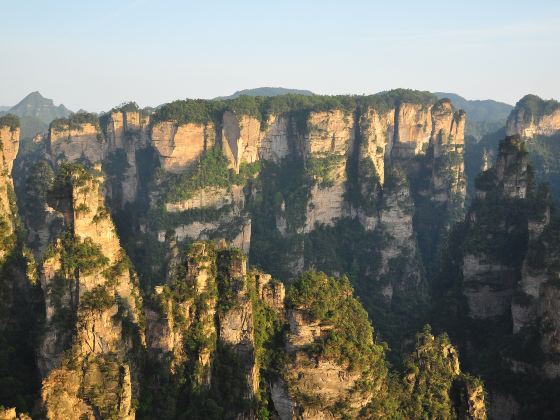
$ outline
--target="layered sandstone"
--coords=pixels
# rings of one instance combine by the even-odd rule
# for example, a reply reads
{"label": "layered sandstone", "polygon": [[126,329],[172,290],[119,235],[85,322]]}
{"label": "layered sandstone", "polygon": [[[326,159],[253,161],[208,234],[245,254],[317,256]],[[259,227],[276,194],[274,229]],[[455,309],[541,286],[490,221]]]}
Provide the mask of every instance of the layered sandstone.
{"label": "layered sandstone", "polygon": [[[107,161],[115,173],[110,175],[116,178],[113,182],[108,182],[109,189],[108,194],[112,199],[114,205],[121,207],[128,203],[134,203],[137,198],[139,183],[139,171],[136,154],[147,147],[149,135],[148,133],[149,117],[144,115],[139,111],[113,111],[107,117],[104,129],[107,137]],[[127,161],[117,160],[118,153],[122,153]]]}
{"label": "layered sandstone", "polygon": [[507,121],[506,130],[506,135],[518,135],[524,138],[532,138],[536,136],[551,136],[560,132],[560,104],[553,100],[545,100],[533,95],[527,95],[518,102],[510,114]]}
{"label": "layered sandstone", "polygon": [[174,173],[180,173],[200,159],[204,151],[208,150],[214,146],[216,137],[214,124],[210,123],[205,124],[189,123],[179,125],[172,121],[162,121],[154,124],[151,133],[151,143],[156,150],[158,154],[161,166],[165,170]]}
{"label": "layered sandstone", "polygon": [[383,185],[385,177],[385,156],[390,155],[390,151],[393,143],[393,138],[395,119],[395,111],[394,109],[384,113],[380,113],[374,108],[370,107],[361,115],[359,120],[361,141],[360,150],[360,159],[370,158],[374,165],[380,184]]}
{"label": "layered sandstone", "polygon": [[[55,207],[64,214],[67,236],[53,245],[43,263],[40,278],[45,295],[46,325],[39,352],[39,364],[43,376],[42,401],[46,409],[48,418],[94,418],[94,412],[125,419],[134,418],[132,382],[138,377],[126,355],[144,339],[139,325],[141,300],[136,280],[128,269],[127,261],[104,203],[101,179],[81,168],[73,168],[60,177],[54,187],[58,191],[53,198]],[[127,331],[124,324],[135,326],[135,332]],[[72,260],[82,261],[73,269]]]}
{"label": "layered sandstone", "polygon": [[405,158],[420,154],[425,153],[431,135],[432,129],[431,106],[422,104],[400,103],[395,111],[395,125],[394,142],[392,152],[392,156],[396,158]]}
{"label": "layered sandstone", "polygon": [[[314,229],[316,224],[332,225],[345,214],[345,202],[344,198],[346,175],[346,161],[353,151],[355,146],[354,118],[352,114],[346,113],[341,110],[334,110],[327,112],[312,112],[307,119],[308,134],[304,137],[304,157],[314,179],[314,184],[311,189],[307,207],[306,222],[304,231],[309,232]],[[313,168],[326,168],[323,170],[317,170]]]}
{"label": "layered sandstone", "polygon": [[97,126],[89,122],[80,124],[77,127],[69,123],[61,127],[55,126],[50,128],[48,138],[47,148],[52,162],[56,164],[63,161],[77,162],[86,160],[92,163],[99,163],[106,157],[106,146],[103,140],[102,134]]}
{"label": "layered sandstone", "polygon": [[[20,131],[18,127],[11,127],[7,126],[0,126],[0,226],[1,224],[0,238],[4,244],[12,243],[8,239],[14,232],[14,214],[12,214],[12,203],[10,197],[10,191],[13,191],[13,184],[12,173],[13,163],[17,155],[19,147],[19,137]],[[0,250],[0,260],[2,260],[7,251],[3,246]]]}

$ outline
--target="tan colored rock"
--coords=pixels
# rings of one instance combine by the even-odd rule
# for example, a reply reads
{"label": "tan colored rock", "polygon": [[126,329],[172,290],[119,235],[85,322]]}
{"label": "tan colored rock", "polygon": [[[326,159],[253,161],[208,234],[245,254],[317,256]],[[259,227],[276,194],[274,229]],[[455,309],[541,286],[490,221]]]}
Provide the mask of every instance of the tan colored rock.
{"label": "tan colored rock", "polygon": [[[284,371],[283,380],[275,384],[276,390],[274,398],[284,413],[291,411],[297,413],[295,417],[305,419],[329,419],[334,418],[329,409],[340,403],[347,404],[348,409],[356,413],[368,403],[371,397],[371,393],[359,391],[357,388],[359,380],[364,379],[359,371],[355,373],[348,368],[324,357],[315,357],[309,354],[306,347],[323,338],[333,327],[310,318],[303,309],[295,308],[287,311],[287,317],[289,324],[289,330],[287,337],[286,350],[289,356],[289,361]],[[284,387],[288,390],[286,394]]]}
{"label": "tan colored rock", "polygon": [[547,136],[551,136],[560,132],[560,109],[555,110],[549,114],[533,116],[529,114],[524,108],[515,108],[508,118],[506,126],[506,135],[519,135],[524,138],[532,138],[538,135]]}
{"label": "tan colored rock", "polygon": [[52,372],[47,379],[43,381],[41,393],[41,397],[45,404],[46,411],[46,415],[49,420],[66,419],[73,420],[84,419],[93,420],[96,418],[91,407],[83,400],[78,397],[80,386],[80,376],[74,372],[64,369],[57,369]]}
{"label": "tan colored rock", "polygon": [[464,133],[466,121],[466,115],[464,111],[454,112],[451,102],[446,99],[442,99],[435,104],[431,109],[432,117],[432,131],[430,140],[434,147],[434,152],[437,158],[448,146],[462,146],[464,143]]}
{"label": "tan colored rock", "polygon": [[275,310],[283,316],[285,293],[285,287],[283,283],[276,281],[272,281],[271,275],[259,272],[255,272],[254,275],[256,283],[258,295],[267,305]]}
{"label": "tan colored rock", "polygon": [[167,212],[179,212],[199,208],[210,208],[219,209],[225,206],[233,204],[239,209],[243,208],[245,201],[245,197],[242,186],[235,185],[230,188],[208,187],[197,191],[193,193],[191,198],[180,202],[164,204]]}
{"label": "tan colored rock", "polygon": [[308,131],[305,140],[304,148],[306,157],[323,157],[332,154],[346,156],[352,153],[354,142],[354,119],[352,114],[346,114],[341,110],[334,110],[326,112],[312,112],[309,116],[307,121]]}
{"label": "tan colored rock", "polygon": [[51,161],[54,163],[58,163],[62,161],[77,162],[85,158],[92,163],[99,163],[105,158],[107,151],[107,145],[105,144],[97,127],[90,123],[85,123],[76,128],[67,127],[59,131],[54,128],[50,129],[47,146]]}
{"label": "tan colored rock", "polygon": [[[149,117],[141,115],[139,111],[119,112],[113,112],[108,116],[105,131],[107,136],[108,148],[108,158],[111,158],[111,154],[124,151],[128,165],[124,173],[124,178],[115,184],[109,183],[109,188],[108,194],[112,199],[113,205],[123,207],[126,203],[134,203],[136,200],[138,187],[138,170],[136,162],[136,151],[146,148],[148,140],[148,129]],[[109,189],[115,187],[116,191]]]}
{"label": "tan colored rock", "polygon": [[5,169],[10,177],[11,175],[14,161],[17,155],[19,148],[20,133],[20,129],[18,128],[12,131],[10,127],[2,126],[0,129],[0,142],[2,150],[2,154],[3,160],[2,165],[5,165]]}
{"label": "tan colored rock", "polygon": [[213,147],[215,140],[215,129],[213,123],[202,124],[188,123],[177,126],[175,122],[169,121],[157,122],[152,128],[151,137],[152,144],[158,153],[161,167],[167,171],[175,173],[180,173],[200,159],[205,151]]}
{"label": "tan colored rock", "polygon": [[247,218],[241,220],[241,228],[238,233],[231,241],[230,245],[236,248],[241,249],[244,253],[248,255],[250,249],[252,229],[252,223],[251,219]]}
{"label": "tan colored rock", "polygon": [[[8,227],[6,235],[11,236],[15,230],[13,224],[14,216],[11,209],[9,192],[13,187],[12,170],[14,161],[17,155],[19,148],[19,138],[20,132],[19,128],[12,131],[9,127],[3,125],[0,129],[0,216],[1,220],[7,223]],[[0,248],[0,261],[3,260],[9,249]],[[12,242],[3,237],[0,240],[10,242]]]}
{"label": "tan colored rock", "polygon": [[252,163],[259,160],[259,152],[262,138],[261,133],[261,123],[257,118],[246,115],[237,115],[229,110],[223,113],[222,122],[222,140],[223,152],[230,161],[233,169],[238,173],[241,163]]}
{"label": "tan colored rock", "polygon": [[280,116],[272,115],[268,117],[267,126],[267,130],[260,136],[264,136],[260,143],[259,153],[260,159],[268,161],[279,162],[290,154],[290,149],[289,138],[291,127],[291,121],[287,116],[281,115]]}
{"label": "tan colored rock", "polygon": [[420,104],[402,103],[397,107],[395,121],[395,134],[393,148],[391,153],[394,158],[408,158],[416,155],[425,153],[429,141],[431,136],[432,128],[431,106]]}
{"label": "tan colored rock", "polygon": [[390,153],[393,140],[394,130],[395,111],[394,109],[382,114],[373,108],[368,108],[366,112],[360,116],[360,129],[362,140],[362,144],[360,150],[360,159],[369,158],[373,161],[381,186],[384,184],[385,172],[385,155]]}
{"label": "tan colored rock", "polygon": [[315,228],[316,224],[329,226],[333,226],[338,219],[344,216],[345,204],[344,197],[345,189],[343,180],[338,180],[333,186],[322,188],[317,184],[313,186],[310,192],[310,196],[307,207],[306,222],[304,229],[306,233],[310,232]]}
{"label": "tan colored rock", "polygon": [[[304,156],[308,159],[329,159],[334,156],[338,157],[338,161],[331,169],[327,180],[316,180],[310,192],[307,208],[306,222],[304,228],[304,232],[309,232],[313,230],[316,224],[331,226],[340,218],[346,214],[346,208],[344,199],[346,175],[346,159],[353,151],[355,139],[354,120],[353,116],[340,110],[325,112],[313,112],[309,115],[307,123],[308,127],[308,133],[304,139]],[[309,160],[307,165],[313,164]]]}
{"label": "tan colored rock", "polygon": [[[59,196],[58,203],[65,217],[66,228],[76,240],[81,242],[87,240],[99,246],[107,262],[96,268],[79,267],[77,272],[67,272],[61,262],[62,242],[55,244],[52,252],[43,264],[41,284],[46,296],[46,317],[45,333],[40,347],[39,366],[46,377],[43,383],[42,399],[50,418],[95,418],[92,413],[101,413],[105,417],[115,417],[121,419],[134,419],[134,410],[132,406],[133,391],[131,366],[124,362],[125,356],[136,343],[144,344],[143,329],[139,326],[141,298],[136,283],[126,265],[117,271],[124,258],[114,227],[104,203],[102,181],[93,173],[75,168],[68,179],[69,196]],[[68,316],[65,324],[55,317],[64,313],[73,314],[77,319],[77,326],[65,325],[74,318]],[[125,319],[137,326],[138,333],[125,331],[123,324]],[[59,289],[56,300],[50,296],[52,288]],[[67,338],[75,327],[76,332],[71,343]]]}

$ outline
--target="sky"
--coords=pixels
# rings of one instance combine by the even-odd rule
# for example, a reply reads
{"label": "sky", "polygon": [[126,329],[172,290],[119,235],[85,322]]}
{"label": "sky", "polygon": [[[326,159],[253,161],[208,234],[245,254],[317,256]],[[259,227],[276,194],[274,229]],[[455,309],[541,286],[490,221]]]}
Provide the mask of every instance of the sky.
{"label": "sky", "polygon": [[259,86],[278,86],[310,90],[320,94],[369,94],[399,87],[433,91],[454,92],[471,99],[494,99],[513,104],[528,92],[547,98],[560,98],[560,0],[465,0],[461,1],[411,0],[326,0],[236,1],[122,0],[118,1],[34,0],[0,0],[2,23],[0,27],[0,105],[13,105],[30,92],[38,90],[45,96],[74,110],[102,111],[132,99],[142,106],[155,106],[175,99],[192,98],[209,98]]}

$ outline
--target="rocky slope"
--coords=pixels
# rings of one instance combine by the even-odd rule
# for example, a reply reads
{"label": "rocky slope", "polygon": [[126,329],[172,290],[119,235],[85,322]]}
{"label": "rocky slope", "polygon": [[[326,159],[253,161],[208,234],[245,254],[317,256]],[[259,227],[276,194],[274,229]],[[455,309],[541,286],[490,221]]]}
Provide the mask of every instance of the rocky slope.
{"label": "rocky slope", "polygon": [[[412,401],[417,398],[429,401],[429,390],[424,396],[425,379],[417,379],[418,386],[407,388],[413,376],[407,376],[397,383],[390,382],[382,346],[375,342],[371,326],[364,310],[354,297],[348,281],[329,277],[321,273],[305,273],[286,292],[284,285],[271,279],[270,275],[254,270],[247,270],[246,257],[239,251],[205,242],[193,244],[177,265],[170,283],[156,289],[146,311],[146,337],[152,372],[158,378],[146,393],[151,404],[143,415],[150,416],[151,410],[168,418],[175,417],[182,411],[190,417],[312,419],[391,416],[407,410],[415,418]],[[410,360],[410,369],[417,365],[416,375],[434,375],[441,369],[449,372],[441,384],[445,384],[446,416],[461,414],[461,418],[485,419],[484,399],[481,385],[461,374],[456,350],[441,336],[426,360],[447,360],[440,366],[424,364],[415,359],[426,357],[419,349]],[[455,398],[452,388],[456,386],[462,390]],[[165,389],[165,398],[155,396]],[[427,334],[425,339],[435,341],[434,336]],[[394,405],[386,403],[392,398]]]}
{"label": "rocky slope", "polygon": [[138,373],[133,356],[144,341],[141,323],[141,299],[135,277],[129,269],[128,260],[122,249],[104,202],[102,181],[96,173],[65,163],[59,169],[49,197],[52,207],[63,215],[65,235],[50,246],[43,257],[40,270],[40,280],[45,298],[45,312],[44,331],[38,351],[39,368],[44,379],[41,392],[42,402],[48,418],[92,418],[99,417],[134,418],[133,400],[138,392]]}
{"label": "rocky slope", "polygon": [[519,135],[526,138],[531,138],[539,135],[550,136],[560,131],[560,105],[557,101],[551,100],[544,100],[534,95],[527,95],[518,102],[508,118],[507,122],[506,131],[507,135]]}

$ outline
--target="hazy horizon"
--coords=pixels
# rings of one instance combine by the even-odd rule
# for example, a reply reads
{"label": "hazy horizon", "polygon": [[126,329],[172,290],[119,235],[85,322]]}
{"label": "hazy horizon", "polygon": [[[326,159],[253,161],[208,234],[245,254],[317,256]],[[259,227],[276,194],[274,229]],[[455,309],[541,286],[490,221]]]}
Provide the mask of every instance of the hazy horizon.
{"label": "hazy horizon", "polygon": [[411,1],[387,2],[350,0],[343,4],[333,1],[284,2],[273,5],[250,1],[232,3],[221,1],[200,3],[169,0],[156,3],[140,0],[115,3],[104,1],[87,4],[62,0],[53,5],[38,1],[23,1],[4,5],[5,16],[0,53],[4,59],[0,71],[0,106],[13,106],[31,91],[38,91],[44,96],[75,111],[82,108],[92,111],[106,110],[125,101],[134,100],[142,106],[155,106],[179,98],[210,98],[231,94],[238,90],[267,86],[310,90],[318,94],[370,94],[389,89],[402,88],[456,93],[468,99],[492,99],[514,105],[524,94],[533,93],[545,98],[560,98],[560,85],[555,74],[560,62],[557,52],[560,41],[560,3],[538,0],[531,3],[512,1],[483,2],[479,0],[457,4],[433,0],[420,4]]}

